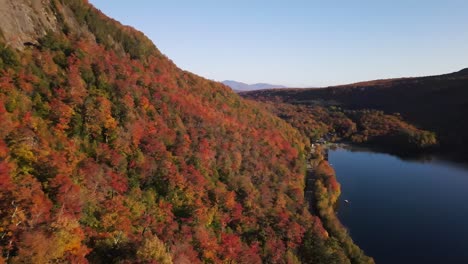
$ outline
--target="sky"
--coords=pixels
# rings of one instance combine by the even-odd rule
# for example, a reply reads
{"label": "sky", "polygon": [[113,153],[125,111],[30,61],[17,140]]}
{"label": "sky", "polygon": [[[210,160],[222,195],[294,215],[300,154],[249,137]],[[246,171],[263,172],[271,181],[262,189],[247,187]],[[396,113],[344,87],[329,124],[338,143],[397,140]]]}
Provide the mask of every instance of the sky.
{"label": "sky", "polygon": [[132,26],[146,34],[158,48],[181,68],[210,79],[219,81],[232,80],[248,83],[262,82],[286,85],[292,87],[315,87],[349,83],[374,79],[433,75],[457,71],[468,67],[468,0],[460,0],[286,0],[135,0],[129,1],[89,0],[92,4],[109,16],[126,25]]}

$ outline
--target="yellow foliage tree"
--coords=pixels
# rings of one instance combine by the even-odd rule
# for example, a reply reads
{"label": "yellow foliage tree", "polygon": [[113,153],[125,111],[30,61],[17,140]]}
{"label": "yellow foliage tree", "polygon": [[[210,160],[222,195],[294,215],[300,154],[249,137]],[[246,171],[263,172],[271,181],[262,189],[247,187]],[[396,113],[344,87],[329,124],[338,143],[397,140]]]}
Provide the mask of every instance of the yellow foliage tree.
{"label": "yellow foliage tree", "polygon": [[165,244],[156,236],[145,238],[140,248],[138,249],[137,254],[138,258],[144,261],[148,261],[150,262],[154,261],[161,264],[171,264],[173,263],[171,254],[167,250]]}

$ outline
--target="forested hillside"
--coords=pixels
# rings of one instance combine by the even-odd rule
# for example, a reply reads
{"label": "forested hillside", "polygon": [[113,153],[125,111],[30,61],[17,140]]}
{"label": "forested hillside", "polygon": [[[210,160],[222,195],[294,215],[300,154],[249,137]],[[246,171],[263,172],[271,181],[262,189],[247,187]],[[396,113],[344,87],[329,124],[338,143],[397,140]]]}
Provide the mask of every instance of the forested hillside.
{"label": "forested hillside", "polygon": [[[18,8],[3,9],[1,30],[0,59],[0,263],[224,263],[348,263],[359,254],[361,260],[370,261],[359,252],[346,251],[323,227],[319,218],[310,214],[303,194],[305,167],[309,143],[306,137],[256,103],[245,101],[225,86],[183,71],[158,51],[143,34],[108,18],[83,0],[22,1],[3,1]],[[29,21],[32,27],[14,27],[22,21]]]}
{"label": "forested hillside", "polygon": [[[272,98],[267,96],[265,97],[254,97],[257,101],[262,103],[268,110],[289,123],[309,139],[320,142],[329,140],[333,142],[340,141],[344,141],[362,145],[367,145],[374,148],[400,156],[413,157],[433,151],[438,147],[438,140],[436,134],[430,131],[420,129],[404,120],[400,114],[386,114],[382,111],[368,109],[360,110],[345,110],[336,106],[329,106],[309,104],[291,104],[282,102],[280,98],[276,97]],[[250,98],[251,94],[242,94]]]}
{"label": "forested hillside", "polygon": [[458,157],[466,157],[468,146],[468,123],[466,119],[468,112],[468,70],[466,69],[455,73],[436,76],[414,78],[407,78],[371,81],[347,85],[317,89],[283,89],[256,91],[244,93],[243,96],[270,101],[279,101],[292,104],[312,107],[316,106],[333,107],[338,107],[344,110],[351,110],[364,111],[370,109],[382,111],[389,116],[395,114],[420,128],[435,132],[439,141],[441,150],[445,152],[457,152]]}

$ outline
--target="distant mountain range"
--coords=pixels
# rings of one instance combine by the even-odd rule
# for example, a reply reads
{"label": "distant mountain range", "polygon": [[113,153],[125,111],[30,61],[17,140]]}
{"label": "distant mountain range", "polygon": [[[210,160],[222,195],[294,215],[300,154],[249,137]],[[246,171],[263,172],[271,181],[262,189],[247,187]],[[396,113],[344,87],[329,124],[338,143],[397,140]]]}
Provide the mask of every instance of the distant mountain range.
{"label": "distant mountain range", "polygon": [[276,85],[265,83],[248,84],[240,82],[230,80],[226,80],[222,82],[222,83],[228,86],[234,90],[237,91],[248,91],[265,89],[282,88],[287,88],[286,86],[280,85]]}

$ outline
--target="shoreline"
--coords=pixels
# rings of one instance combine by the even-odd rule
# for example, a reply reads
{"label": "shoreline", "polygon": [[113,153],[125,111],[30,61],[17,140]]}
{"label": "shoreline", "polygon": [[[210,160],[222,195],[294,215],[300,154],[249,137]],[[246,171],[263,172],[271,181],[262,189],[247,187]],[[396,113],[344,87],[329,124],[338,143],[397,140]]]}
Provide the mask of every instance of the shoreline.
{"label": "shoreline", "polygon": [[[372,257],[367,256],[364,251],[355,244],[346,227],[341,223],[336,214],[335,208],[341,193],[341,187],[337,180],[335,171],[328,162],[328,150],[329,146],[323,147],[322,144],[312,144],[307,163],[307,167],[305,181],[305,198],[309,204],[309,209],[310,213],[319,217],[325,229],[331,237],[335,239],[344,250],[351,263],[375,263]],[[332,143],[333,145],[338,143]]]}

